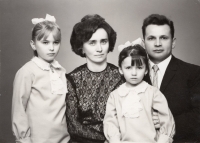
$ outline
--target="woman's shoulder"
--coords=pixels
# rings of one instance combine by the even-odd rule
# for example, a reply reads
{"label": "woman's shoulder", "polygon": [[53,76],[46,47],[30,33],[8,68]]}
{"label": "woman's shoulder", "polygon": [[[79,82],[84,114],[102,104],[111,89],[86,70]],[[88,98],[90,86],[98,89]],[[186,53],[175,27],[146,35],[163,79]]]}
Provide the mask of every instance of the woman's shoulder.
{"label": "woman's shoulder", "polygon": [[115,65],[110,63],[106,63],[109,65],[107,66],[111,68],[111,70],[117,70],[118,72],[118,67]]}
{"label": "woman's shoulder", "polygon": [[77,67],[69,73],[67,74],[70,76],[72,76],[80,72],[84,71],[87,67],[87,66],[88,65],[84,64],[82,65],[78,67]]}

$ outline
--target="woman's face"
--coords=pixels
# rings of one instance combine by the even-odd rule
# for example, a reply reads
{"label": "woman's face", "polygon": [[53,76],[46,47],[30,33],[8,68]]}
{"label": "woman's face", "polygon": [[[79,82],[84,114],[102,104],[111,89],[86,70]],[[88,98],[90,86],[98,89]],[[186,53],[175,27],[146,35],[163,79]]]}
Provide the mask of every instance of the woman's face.
{"label": "woman's face", "polygon": [[92,37],[86,42],[83,44],[83,54],[84,52],[86,56],[87,62],[89,62],[97,64],[101,64],[105,62],[107,62],[107,56],[109,48],[108,34],[107,33],[103,28],[98,28],[100,29],[97,29],[95,33],[93,33]]}

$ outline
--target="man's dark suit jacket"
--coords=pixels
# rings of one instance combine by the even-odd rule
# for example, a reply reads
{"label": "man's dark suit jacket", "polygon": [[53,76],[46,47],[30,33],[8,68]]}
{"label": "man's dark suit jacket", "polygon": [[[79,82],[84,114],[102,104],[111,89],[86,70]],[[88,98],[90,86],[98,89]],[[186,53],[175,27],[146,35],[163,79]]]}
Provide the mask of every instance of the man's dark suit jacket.
{"label": "man's dark suit jacket", "polygon": [[[200,67],[195,65],[190,64],[182,61],[172,56],[172,58],[167,68],[162,81],[161,85],[160,90],[165,96],[168,102],[169,107],[175,119],[176,133],[174,137],[174,142],[193,142],[197,141],[200,142]],[[151,84],[150,78],[148,73],[147,76],[145,76],[144,80]]]}

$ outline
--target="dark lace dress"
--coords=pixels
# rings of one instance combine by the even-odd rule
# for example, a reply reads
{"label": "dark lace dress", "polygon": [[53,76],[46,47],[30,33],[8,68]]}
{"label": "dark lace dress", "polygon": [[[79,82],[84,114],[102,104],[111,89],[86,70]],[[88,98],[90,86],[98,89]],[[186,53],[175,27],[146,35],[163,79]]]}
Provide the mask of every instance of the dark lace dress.
{"label": "dark lace dress", "polygon": [[66,97],[66,101],[67,107],[66,113],[68,128],[71,138],[71,142],[78,143],[104,143],[105,139],[103,131],[103,121],[105,113],[106,108],[106,104],[109,94],[116,88],[124,82],[124,81],[119,73],[118,68],[114,65],[108,63],[106,69],[101,72],[93,72],[88,69],[86,64],[83,65],[77,68],[66,76],[68,80],[68,93]]}

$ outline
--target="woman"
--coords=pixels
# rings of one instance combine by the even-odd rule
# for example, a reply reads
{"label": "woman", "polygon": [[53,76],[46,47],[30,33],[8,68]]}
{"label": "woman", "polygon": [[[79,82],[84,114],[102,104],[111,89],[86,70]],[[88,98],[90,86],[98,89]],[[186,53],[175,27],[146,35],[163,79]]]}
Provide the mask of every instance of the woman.
{"label": "woman", "polygon": [[112,51],[113,51],[116,40],[116,33],[113,29],[101,16],[97,15],[86,15],[82,20],[75,25],[73,29],[70,41],[73,51],[78,55],[86,58],[86,64],[80,66],[67,75],[68,81],[68,94],[66,98],[66,102],[67,106],[66,114],[68,126],[68,130],[70,134],[72,143],[102,143],[106,140],[103,131],[103,119],[105,114],[106,104],[109,95],[113,90],[124,82],[116,66],[107,62],[107,54]]}

